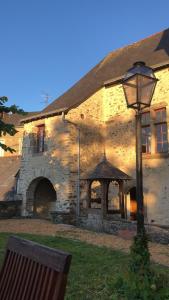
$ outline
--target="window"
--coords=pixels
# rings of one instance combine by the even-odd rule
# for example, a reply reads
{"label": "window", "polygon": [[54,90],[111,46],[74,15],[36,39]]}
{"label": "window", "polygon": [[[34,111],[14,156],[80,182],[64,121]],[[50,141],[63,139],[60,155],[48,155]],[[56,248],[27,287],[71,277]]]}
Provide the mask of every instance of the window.
{"label": "window", "polygon": [[151,153],[151,137],[150,120],[150,112],[146,112],[142,114],[142,121],[141,119],[142,127],[142,153]]}
{"label": "window", "polygon": [[166,114],[166,109],[164,108],[160,108],[162,109],[155,110],[155,124],[156,142],[156,152],[161,153],[168,152],[168,142],[167,131]]}
{"label": "window", "polygon": [[39,153],[44,152],[44,146],[45,130],[45,125],[41,125],[37,127],[37,152]]}
{"label": "window", "polygon": [[[4,155],[4,149],[0,147],[0,157],[3,157]],[[0,139],[0,143],[3,144],[6,142],[2,139]]]}
{"label": "window", "polygon": [[22,155],[22,150],[23,138],[20,138],[19,141],[18,154],[21,155]]}
{"label": "window", "polygon": [[4,112],[0,112],[0,119],[4,119]]}
{"label": "window", "polygon": [[142,153],[148,154],[163,153],[167,153],[168,151],[168,133],[166,117],[166,108],[164,107],[162,108],[155,109],[151,108],[150,112],[146,112],[142,113],[142,118],[141,122],[142,126]]}

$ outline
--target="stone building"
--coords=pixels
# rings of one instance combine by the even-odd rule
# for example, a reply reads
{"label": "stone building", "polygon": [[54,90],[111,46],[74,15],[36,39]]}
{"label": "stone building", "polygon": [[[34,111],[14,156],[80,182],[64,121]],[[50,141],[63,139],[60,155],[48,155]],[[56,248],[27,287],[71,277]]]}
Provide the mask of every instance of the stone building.
{"label": "stone building", "polygon": [[[11,136],[7,134],[0,137],[0,143],[5,144],[15,150],[16,151],[12,153],[8,151],[7,152],[0,148],[0,171],[1,169],[0,176],[0,201],[13,200],[16,193],[17,181],[18,176],[19,174],[20,164],[20,160],[22,153],[22,146],[24,126],[20,122],[20,121],[23,117],[22,115],[16,114],[11,114],[3,113],[0,118],[2,121],[8,124],[13,124],[18,132],[13,136]],[[28,117],[32,115],[32,113],[28,113]]]}
{"label": "stone building", "polygon": [[150,37],[133,44],[110,53],[71,88],[47,107],[40,113],[33,116],[24,118],[24,137],[20,173],[18,185],[18,196],[22,201],[22,212],[23,216],[34,215],[45,218],[51,215],[56,222],[66,222],[73,223],[80,222],[83,226],[104,229],[110,231],[114,224],[119,222],[125,224],[136,219],[135,175],[135,111],[127,109],[121,83],[124,73],[137,61],[143,61],[149,66],[153,68],[158,81],[150,109],[144,111],[142,118],[142,133],[144,200],[146,222],[169,226],[169,165],[168,138],[169,102],[169,29]]}

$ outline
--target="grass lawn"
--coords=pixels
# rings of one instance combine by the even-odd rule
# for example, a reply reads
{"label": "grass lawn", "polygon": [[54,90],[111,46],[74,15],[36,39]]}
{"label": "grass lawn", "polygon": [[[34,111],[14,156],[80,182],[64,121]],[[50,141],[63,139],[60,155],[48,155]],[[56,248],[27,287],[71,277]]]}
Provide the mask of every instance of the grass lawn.
{"label": "grass lawn", "polygon": [[[107,299],[116,300],[120,300],[116,294],[113,287],[114,283],[117,279],[119,275],[126,274],[128,261],[128,256],[121,252],[111,250],[103,247],[99,247],[87,244],[79,241],[58,237],[41,236],[28,234],[19,234],[19,236],[29,239],[48,246],[54,248],[62,249],[71,253],[73,258],[69,275],[68,285],[67,289],[66,300],[109,300]],[[0,233],[0,264],[2,261],[5,249],[5,245],[9,234],[4,233]],[[158,272],[166,273],[169,279],[169,268],[155,267],[160,271]],[[169,300],[169,299],[163,299],[165,300]]]}

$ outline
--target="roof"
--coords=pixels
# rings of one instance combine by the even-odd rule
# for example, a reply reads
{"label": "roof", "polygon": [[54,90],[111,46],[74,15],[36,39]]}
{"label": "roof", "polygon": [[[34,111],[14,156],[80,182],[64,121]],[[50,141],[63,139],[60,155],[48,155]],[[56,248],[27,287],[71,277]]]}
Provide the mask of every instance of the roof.
{"label": "roof", "polygon": [[14,192],[13,191],[15,184],[15,176],[16,174],[19,170],[20,166],[20,162],[21,158],[18,156],[14,156],[10,157],[0,157],[0,171],[1,169],[0,176],[0,201],[4,200],[8,200],[10,199],[10,195]]}
{"label": "roof", "polygon": [[132,66],[134,62],[139,61],[144,61],[147,65],[151,67],[155,70],[163,66],[169,65],[169,29],[167,29],[149,37],[137,42],[133,44],[116,50],[110,53],[99,63],[72,87],[62,95],[54,101],[43,110],[41,114],[41,118],[46,116],[46,114],[50,115],[50,112],[56,111],[56,115],[58,111],[67,111],[77,106],[83,102],[103,86],[110,83],[115,82],[119,82],[122,78],[125,72]]}
{"label": "roof", "polygon": [[[2,117],[3,122],[7,123],[12,124],[17,127],[18,126],[22,125],[20,123],[21,121],[24,117],[23,115],[15,113],[16,114],[11,114],[3,113],[3,119]],[[29,118],[39,113],[40,112],[29,112],[24,116],[26,117],[30,117]]]}
{"label": "roof", "polygon": [[[30,122],[31,119],[31,121],[35,120],[40,119],[43,117],[44,117],[44,113],[43,112],[39,112],[35,114],[33,114],[33,112],[31,117],[28,113],[28,116],[24,118],[22,115],[22,119],[19,121],[22,123]],[[54,115],[59,115],[63,112],[69,109],[67,108],[63,108],[61,109],[57,109],[53,111],[48,112],[50,113],[45,113],[45,117],[51,116],[50,117]]]}
{"label": "roof", "polygon": [[113,180],[131,180],[132,178],[125,173],[119,169],[115,167],[104,157],[102,161],[89,173],[84,176],[83,179],[90,180],[100,180],[104,179]]}

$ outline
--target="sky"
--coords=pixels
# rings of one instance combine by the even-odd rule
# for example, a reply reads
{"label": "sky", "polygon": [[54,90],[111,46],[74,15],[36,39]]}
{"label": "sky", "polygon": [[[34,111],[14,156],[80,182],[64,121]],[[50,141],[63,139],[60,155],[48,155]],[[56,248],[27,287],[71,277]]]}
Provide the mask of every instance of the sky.
{"label": "sky", "polygon": [[27,111],[39,111],[45,108],[45,94],[50,95],[49,103],[56,99],[82,77],[110,52],[119,48],[137,41],[169,27],[168,22],[169,0],[143,0],[139,1],[133,0],[63,0],[0,0],[0,13],[1,11],[0,23],[0,96],[7,96],[9,100],[8,105],[15,104]]}

